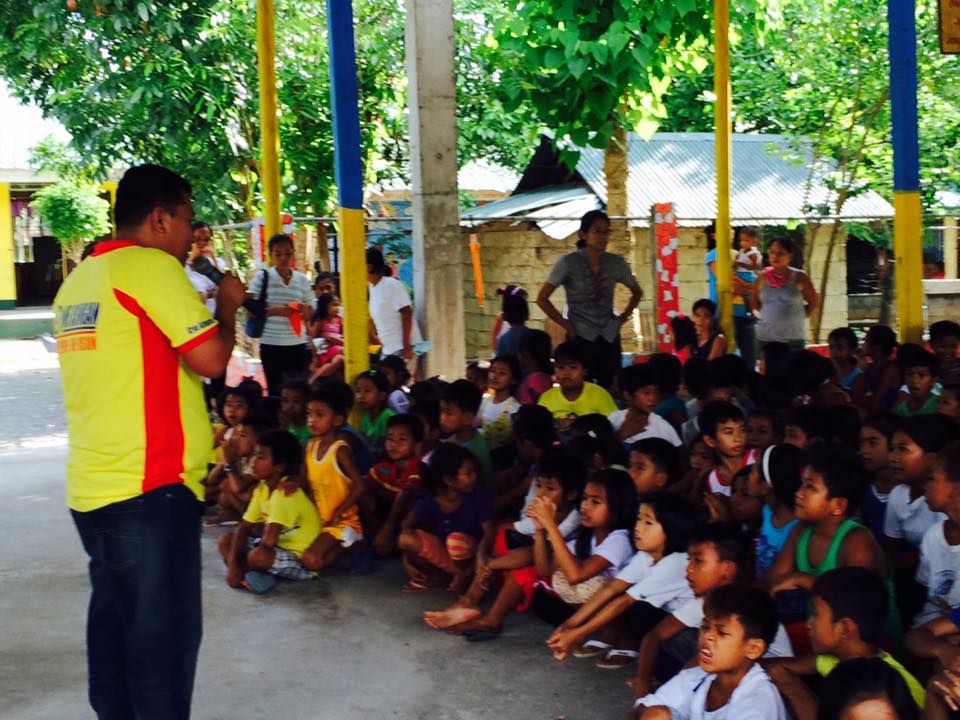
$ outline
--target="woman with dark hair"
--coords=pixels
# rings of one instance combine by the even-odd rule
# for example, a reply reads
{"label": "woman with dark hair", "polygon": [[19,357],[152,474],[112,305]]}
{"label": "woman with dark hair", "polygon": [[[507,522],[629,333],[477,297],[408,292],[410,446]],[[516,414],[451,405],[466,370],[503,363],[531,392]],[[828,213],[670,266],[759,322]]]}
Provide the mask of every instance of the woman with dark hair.
{"label": "woman with dark hair", "polygon": [[792,351],[804,350],[807,333],[807,318],[819,307],[820,299],[809,277],[804,271],[791,265],[797,254],[797,249],[791,238],[783,237],[772,240],[767,251],[769,266],[763,269],[752,289],[751,304],[754,311],[760,311],[760,319],[757,331],[757,337],[761,344],[776,341],[786,343]]}
{"label": "woman with dark hair", "polygon": [[392,276],[392,272],[385,260],[381,250],[372,246],[366,249],[369,295],[369,308],[371,323],[371,341],[382,346],[381,355],[399,355],[404,358],[412,375],[415,374],[416,355],[413,350],[413,345],[422,340],[413,315],[413,310],[408,290],[402,282]]}
{"label": "woman with dark hair", "polygon": [[312,358],[308,346],[308,335],[306,331],[311,319],[314,296],[310,282],[304,274],[293,269],[294,251],[293,241],[288,235],[278,234],[269,239],[268,250],[272,266],[256,273],[249,286],[248,298],[257,300],[266,281],[266,320],[260,342],[260,355],[269,395],[279,397],[284,379],[304,375]]}
{"label": "woman with dark hair", "polygon": [[[621,365],[620,327],[628,320],[641,299],[642,291],[625,259],[621,256],[606,251],[611,231],[609,217],[601,211],[595,210],[585,214],[581,220],[577,250],[559,258],[537,296],[537,304],[549,318],[565,329],[568,339],[581,345],[588,360],[588,370],[597,383],[606,388],[611,386],[614,375]],[[613,306],[614,288],[618,282],[630,290],[631,298],[622,313],[615,315]],[[564,317],[550,300],[551,295],[561,285],[565,288],[569,317]]]}

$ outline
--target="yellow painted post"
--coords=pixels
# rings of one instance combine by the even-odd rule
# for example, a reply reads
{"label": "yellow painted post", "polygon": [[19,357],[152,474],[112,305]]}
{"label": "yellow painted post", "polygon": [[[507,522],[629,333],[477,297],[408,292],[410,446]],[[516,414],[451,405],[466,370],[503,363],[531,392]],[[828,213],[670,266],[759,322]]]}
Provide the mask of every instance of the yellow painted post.
{"label": "yellow painted post", "polygon": [[280,209],[279,139],[277,124],[277,102],[275,56],[274,0],[257,0],[257,36],[261,137],[261,172],[264,196],[265,240],[281,232]]}
{"label": "yellow painted post", "polygon": [[0,309],[15,309],[17,296],[16,291],[15,256],[12,207],[10,185],[6,183],[0,182]]}
{"label": "yellow painted post", "polygon": [[116,197],[118,184],[117,181],[103,181],[101,184],[101,188],[109,194],[110,214],[111,225],[115,235],[116,231],[115,211]]}
{"label": "yellow painted post", "polygon": [[902,342],[921,343],[924,329],[923,313],[924,295],[922,280],[923,276],[922,248],[922,212],[921,197],[919,191],[895,191],[893,202],[895,211],[894,226],[895,276],[895,290]]}
{"label": "yellow painted post", "polygon": [[345,377],[348,383],[359,374],[369,369],[369,318],[367,289],[366,257],[365,253],[366,241],[363,209],[341,207],[338,211],[341,280],[340,285],[343,305],[347,310],[344,321]]}
{"label": "yellow painted post", "polygon": [[731,95],[729,53],[729,0],[714,0],[715,43],[714,90],[716,96],[715,113],[715,133],[717,188],[716,241],[716,269],[719,321],[726,338],[729,352],[733,352],[736,345],[733,315],[733,265],[731,261],[732,239],[730,216],[731,152],[731,130],[730,99]]}

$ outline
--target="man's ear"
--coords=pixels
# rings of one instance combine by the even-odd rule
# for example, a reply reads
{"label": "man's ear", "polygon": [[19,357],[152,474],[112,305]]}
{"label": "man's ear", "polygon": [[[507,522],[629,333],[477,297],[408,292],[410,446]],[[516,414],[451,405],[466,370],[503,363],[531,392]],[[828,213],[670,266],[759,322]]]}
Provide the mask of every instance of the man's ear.
{"label": "man's ear", "polygon": [[755,661],[762,657],[766,651],[766,644],[762,639],[756,638],[748,638],[745,643],[745,654],[750,660]]}

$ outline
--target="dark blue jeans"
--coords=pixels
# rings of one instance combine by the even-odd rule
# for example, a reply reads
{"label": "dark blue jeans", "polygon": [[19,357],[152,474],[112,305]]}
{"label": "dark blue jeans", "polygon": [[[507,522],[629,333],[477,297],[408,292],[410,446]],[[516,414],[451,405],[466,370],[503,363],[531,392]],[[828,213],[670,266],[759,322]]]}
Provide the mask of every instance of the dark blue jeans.
{"label": "dark blue jeans", "polygon": [[71,512],[88,556],[92,593],[88,612],[87,639],[90,702],[100,720],[186,720],[189,716],[195,670],[202,632],[200,576],[200,529],[201,505],[187,486],[171,485],[91,512]]}

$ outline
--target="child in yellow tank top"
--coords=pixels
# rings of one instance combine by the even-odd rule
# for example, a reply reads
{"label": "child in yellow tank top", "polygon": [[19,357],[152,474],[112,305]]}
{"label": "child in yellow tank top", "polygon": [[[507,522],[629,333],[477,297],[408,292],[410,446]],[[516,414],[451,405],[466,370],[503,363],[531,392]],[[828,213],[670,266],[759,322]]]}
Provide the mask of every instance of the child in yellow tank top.
{"label": "child in yellow tank top", "polygon": [[310,494],[316,505],[322,524],[320,537],[307,553],[314,553],[311,566],[327,567],[340,560],[351,546],[363,537],[358,511],[357,502],[364,489],[362,480],[355,466],[351,450],[346,442],[336,437],[346,420],[347,407],[339,393],[318,390],[311,394],[307,402],[306,420],[312,436],[305,449],[306,480]]}

